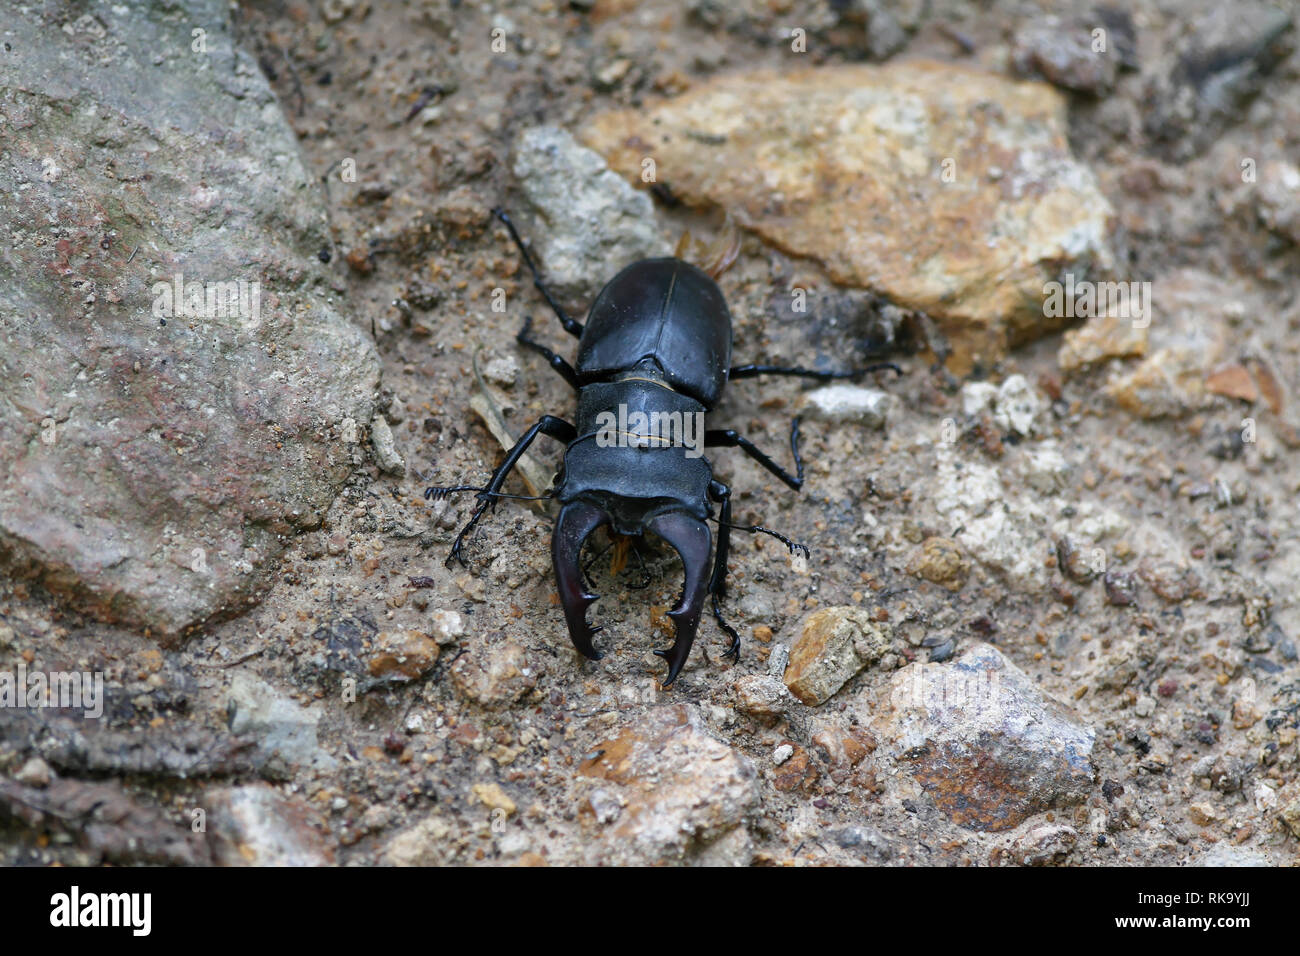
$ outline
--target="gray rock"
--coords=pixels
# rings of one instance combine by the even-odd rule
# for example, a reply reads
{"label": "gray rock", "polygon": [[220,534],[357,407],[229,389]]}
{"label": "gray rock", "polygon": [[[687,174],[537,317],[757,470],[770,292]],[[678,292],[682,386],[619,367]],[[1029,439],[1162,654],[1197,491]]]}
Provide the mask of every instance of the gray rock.
{"label": "gray rock", "polygon": [[1033,813],[1082,801],[1092,789],[1091,752],[1096,734],[1061,704],[1042,694],[1034,682],[990,645],[977,642],[952,663],[910,665],[895,674],[890,687],[890,709],[875,726],[882,758],[913,777],[929,794],[939,808],[954,822],[975,830],[998,831],[1014,828]]}
{"label": "gray rock", "polygon": [[384,473],[403,477],[406,472],[406,463],[398,452],[392,431],[386,419],[381,415],[375,415],[371,422],[370,432],[376,463]]}
{"label": "gray rock", "polygon": [[1208,849],[1188,865],[1199,867],[1270,867],[1279,865],[1265,852],[1257,848],[1232,846],[1224,843],[1219,843]]}
{"label": "gray rock", "polygon": [[248,674],[237,674],[231,683],[228,705],[231,732],[237,735],[250,735],[256,738],[259,748],[269,756],[278,757],[291,765],[315,764],[328,767],[334,760],[319,749],[317,729],[323,710],[317,705],[303,707],[268,684]]}
{"label": "gray rock", "polygon": [[1113,86],[1120,63],[1118,50],[1112,47],[1108,36],[1105,51],[1095,52],[1092,31],[1098,24],[1075,20],[1063,21],[1060,17],[1049,16],[1030,23],[1018,31],[1013,41],[1012,65],[1020,75],[1035,78],[1042,78],[1062,88],[1101,95]]}
{"label": "gray rock", "polygon": [[892,842],[875,827],[865,826],[850,826],[828,832],[827,837],[831,842],[843,849],[847,850],[869,862],[880,864],[886,862],[893,856],[895,851]]}
{"label": "gray rock", "polygon": [[1039,866],[1060,860],[1074,847],[1078,840],[1078,832],[1072,827],[1062,824],[1042,824],[1031,829],[1015,841],[1013,855],[1017,863],[1027,866]]}
{"label": "gray rock", "polygon": [[1294,46],[1291,15],[1279,7],[1260,0],[1241,0],[1231,5],[1215,6],[1194,22],[1186,40],[1156,72],[1145,97],[1144,127],[1156,150],[1171,160],[1184,161],[1206,149],[1230,126],[1241,120],[1251,99],[1259,93],[1272,70],[1289,55]]}
{"label": "gray rock", "polygon": [[[168,639],[211,617],[241,610],[269,581],[288,535],[317,523],[352,467],[352,447],[339,436],[345,420],[370,421],[379,366],[372,344],[333,304],[317,251],[330,245],[318,189],[301,162],[293,133],[251,55],[233,46],[227,5],[219,0],[28,6],[9,11],[0,68],[0,121],[8,133],[0,167],[0,223],[6,240],[0,253],[0,548],[18,568],[107,618],[143,626]],[[203,24],[205,51],[194,51],[193,25]],[[186,314],[190,290],[198,294],[196,315]],[[178,274],[186,290],[178,303],[172,290]]]}
{"label": "gray rock", "polygon": [[567,304],[584,309],[617,270],[637,259],[671,254],[671,248],[658,231],[653,205],[647,193],[635,189],[610,169],[599,154],[579,144],[567,131],[554,127],[537,127],[524,130],[516,140],[513,156],[513,173],[533,219],[526,234],[533,240],[550,288]]}
{"label": "gray rock", "polygon": [[323,822],[301,797],[285,797],[265,783],[207,791],[203,808],[207,814],[208,840],[217,864],[227,866],[271,866],[275,867],[328,866],[334,863],[333,851],[325,837],[326,831]]}

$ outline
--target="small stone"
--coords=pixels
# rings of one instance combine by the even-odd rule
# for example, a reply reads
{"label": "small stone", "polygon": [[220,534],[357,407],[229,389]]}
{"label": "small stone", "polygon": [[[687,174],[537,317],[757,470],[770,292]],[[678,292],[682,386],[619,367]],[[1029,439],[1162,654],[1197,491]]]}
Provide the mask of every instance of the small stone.
{"label": "small stone", "polygon": [[514,703],[535,687],[539,665],[530,666],[524,647],[513,641],[493,644],[478,644],[459,658],[451,668],[451,676],[454,684],[461,693],[481,706],[490,709],[499,709]]}
{"label": "small stone", "polygon": [[1271,230],[1289,239],[1294,243],[1300,244],[1300,169],[1285,160],[1270,160],[1262,164],[1259,170],[1257,191],[1259,219]]}
{"label": "small stone", "polygon": [[1263,716],[1253,700],[1239,699],[1233,703],[1232,717],[1234,728],[1241,730],[1247,730],[1256,724]]}
{"label": "small stone", "polygon": [[507,816],[514,815],[517,809],[515,802],[508,796],[499,784],[493,782],[484,784],[474,784],[471,789],[472,793],[479,801],[490,809],[504,811]]}
{"label": "small stone", "polygon": [[460,613],[452,610],[440,609],[431,613],[431,627],[434,638],[437,643],[442,646],[453,644],[465,633],[464,621]]}
{"label": "small stone", "polygon": [[611,271],[639,259],[673,254],[671,248],[658,231],[654,208],[648,193],[635,189],[610,170],[599,154],[577,143],[568,132],[555,127],[535,127],[520,132],[514,147],[513,172],[534,223],[526,232],[533,240],[550,288],[563,301],[586,307],[612,275]]}
{"label": "small stone", "polygon": [[368,669],[371,676],[400,681],[416,680],[429,672],[438,660],[439,646],[428,636],[416,631],[380,632],[376,637],[369,661]]}
{"label": "small stone", "polygon": [[736,709],[751,716],[769,720],[780,717],[784,712],[789,693],[784,683],[778,678],[767,675],[744,675],[736,680],[732,686]]}
{"label": "small stone", "polygon": [[1044,403],[1038,392],[1023,375],[1015,374],[1008,377],[999,388],[997,397],[994,404],[994,421],[1002,430],[1025,436],[1034,434],[1036,420],[1044,408]]}
{"label": "small stone", "polygon": [[881,390],[843,384],[836,384],[819,388],[809,392],[804,396],[804,411],[811,418],[836,423],[854,423],[875,429],[884,428],[888,416],[897,403],[895,397]]}
{"label": "small stone", "polygon": [[403,477],[406,472],[406,464],[396,449],[395,440],[390,426],[382,415],[375,415],[371,422],[371,440],[377,464],[384,473]]}
{"label": "small stone", "polygon": [[785,644],[778,644],[773,646],[769,655],[767,671],[770,676],[782,678],[788,665],[790,657],[790,647]]}
{"label": "small stone", "polygon": [[1256,787],[1253,795],[1255,808],[1260,812],[1264,813],[1276,807],[1278,802],[1277,792],[1266,784],[1261,782]]}
{"label": "small stone", "polygon": [[775,749],[772,755],[772,760],[775,766],[779,766],[783,764],[787,761],[794,755],[795,749],[791,744],[783,744]]}
{"label": "small stone", "polygon": [[1067,374],[1091,367],[1111,359],[1141,357],[1146,354],[1148,345],[1148,327],[1143,323],[1137,323],[1131,318],[1112,315],[1090,317],[1083,326],[1065,332],[1063,343],[1057,354],[1058,366]]}
{"label": "small stone", "polygon": [[1207,390],[1215,394],[1252,403],[1259,399],[1259,390],[1247,369],[1240,364],[1235,363],[1217,368],[1206,377],[1205,385]]}
{"label": "small stone", "polygon": [[1114,606],[1132,606],[1136,601],[1137,589],[1138,585],[1134,574],[1112,569],[1105,573],[1103,580],[1108,603]]}
{"label": "small stone", "polygon": [[958,543],[946,538],[934,536],[924,541],[920,550],[907,565],[907,572],[953,591],[959,591],[964,585],[971,569],[971,565]]}
{"label": "small stone", "polygon": [[232,680],[229,694],[230,730],[234,735],[251,735],[261,750],[268,754],[275,755],[293,765],[315,763],[319,765],[332,764],[334,760],[320,750],[317,737],[317,728],[323,713],[321,706],[303,707],[265,682],[251,675],[240,673]]}
{"label": "small stone", "polygon": [[455,857],[455,848],[451,826],[441,817],[431,816],[395,835],[384,850],[383,857],[385,865],[409,867],[425,867],[446,865]]}
{"label": "small stone", "polygon": [[1144,718],[1149,717],[1156,711],[1157,705],[1156,700],[1148,695],[1142,695],[1136,702],[1134,711],[1137,716]]}
{"label": "small stone", "polygon": [[889,645],[891,634],[888,624],[878,623],[864,610],[849,606],[820,609],[807,619],[790,653],[790,661],[785,671],[784,680],[790,691],[804,703],[813,706],[822,704],[863,668],[878,661]]}
{"label": "small stone", "polygon": [[1108,91],[1114,83],[1120,59],[1113,50],[1097,52],[1093,48],[1093,24],[1083,21],[1063,20],[1055,15],[1035,19],[1016,33],[1012,46],[1011,61],[1016,72],[1023,76],[1045,79],[1057,86],[1076,91],[1100,95]]}
{"label": "small stone", "polygon": [[51,781],[51,770],[47,763],[40,757],[32,757],[25,762],[14,775],[15,780],[26,785],[38,788],[45,788]]}
{"label": "small stone", "polygon": [[486,379],[505,388],[513,387],[516,382],[520,369],[517,361],[514,356],[508,355],[492,359],[485,365],[483,372]]}
{"label": "small stone", "polygon": [[1280,818],[1295,838],[1300,839],[1300,787],[1293,783],[1277,792],[1277,801],[1280,808],[1278,812]]}
{"label": "small stone", "polygon": [[952,822],[975,830],[1000,831],[1016,827],[1033,813],[1082,802],[1091,791],[1093,774],[1091,755],[1096,733],[1060,703],[1044,695],[1033,680],[1009,662],[993,646],[977,642],[953,662],[938,664],[914,663],[895,673],[890,684],[890,706],[872,729],[879,743],[878,759],[884,758],[917,781]]}
{"label": "small stone", "polygon": [[1018,863],[1028,866],[1040,866],[1056,861],[1067,855],[1076,844],[1078,839],[1078,832],[1072,827],[1061,824],[1044,824],[1033,828],[1015,841],[1013,853]]}
{"label": "small stone", "polygon": [[614,823],[620,816],[623,808],[618,798],[604,788],[596,788],[588,797],[588,803],[597,822],[604,824]]}
{"label": "small stone", "polygon": [[326,838],[327,830],[324,823],[301,797],[284,795],[264,783],[243,786],[213,790],[204,795],[203,806],[208,816],[208,838],[215,859],[220,865],[278,867],[329,866],[334,864],[334,852]]}
{"label": "small stone", "polygon": [[644,865],[693,861],[721,865],[746,865],[753,853],[744,822],[759,800],[758,778],[751,761],[711,735],[698,711],[687,704],[646,708],[634,725],[594,747],[598,755],[581,764],[579,774],[598,779],[625,801],[619,822],[599,832],[586,846],[589,861],[610,865]]}
{"label": "small stone", "polygon": [[1213,805],[1205,802],[1199,802],[1188,805],[1187,816],[1196,826],[1206,827],[1213,825],[1219,818],[1219,813]]}

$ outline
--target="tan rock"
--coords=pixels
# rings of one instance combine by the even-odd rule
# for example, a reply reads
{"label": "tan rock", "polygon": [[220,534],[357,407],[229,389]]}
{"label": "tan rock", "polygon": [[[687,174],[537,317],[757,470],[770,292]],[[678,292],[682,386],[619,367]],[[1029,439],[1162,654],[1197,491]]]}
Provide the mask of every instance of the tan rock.
{"label": "tan rock", "polygon": [[1215,394],[1252,403],[1259,399],[1259,390],[1249,372],[1244,366],[1238,362],[1218,367],[1207,376],[1205,383],[1207,390]]}
{"label": "tan rock", "polygon": [[589,846],[590,862],[617,865],[684,862],[691,857],[715,863],[747,863],[751,849],[743,821],[759,800],[757,773],[750,760],[709,734],[697,710],[686,705],[650,708],[634,725],[595,747],[596,756],[579,766],[579,775],[604,781],[607,800],[617,800],[623,810],[605,817],[609,821]]}
{"label": "tan rock", "polygon": [[780,716],[784,711],[789,699],[789,691],[780,679],[767,675],[750,674],[742,676],[733,682],[732,689],[736,709],[742,712],[761,719],[772,720]]}
{"label": "tan rock", "polygon": [[1091,317],[1081,328],[1066,331],[1064,341],[1057,355],[1058,366],[1067,374],[1116,358],[1140,357],[1146,354],[1148,345],[1148,328],[1142,323],[1135,324],[1131,318],[1108,315]]}
{"label": "tan rock", "polygon": [[415,680],[429,672],[437,662],[439,655],[439,645],[427,635],[414,631],[396,631],[392,632],[382,632],[377,636],[368,664],[370,676],[401,680]]}
{"label": "tan rock", "polygon": [[513,815],[517,809],[515,802],[508,796],[499,784],[494,782],[483,784],[473,784],[471,791],[477,800],[490,809],[504,811],[507,816]]}
{"label": "tan rock", "polygon": [[790,691],[804,703],[815,706],[825,702],[850,679],[865,667],[877,661],[889,646],[890,632],[887,625],[873,621],[867,611],[854,607],[840,606],[819,610],[808,618],[799,637],[792,646],[784,680]]}
{"label": "tan rock", "polygon": [[483,643],[477,645],[457,661],[450,670],[453,682],[461,693],[485,708],[494,709],[508,706],[536,686],[538,664],[530,666],[523,647],[513,640],[497,644]]}
{"label": "tan rock", "polygon": [[923,310],[934,318],[954,349],[951,364],[958,370],[999,358],[1011,344],[1038,336],[1059,322],[1044,315],[1044,283],[1065,271],[1092,272],[1111,266],[1108,233],[1112,212],[1091,171],[1069,154],[1064,98],[1048,86],[945,64],[914,61],[875,66],[853,65],[802,71],[758,71],[724,76],[656,107],[598,115],[581,135],[585,142],[605,155],[612,167],[640,183],[646,158],[654,161],[656,178],[689,202],[720,204],[744,227],[791,254],[817,259],[837,282],[879,291],[901,306]]}
{"label": "tan rock", "polygon": [[970,572],[971,564],[958,544],[950,539],[934,536],[925,540],[920,549],[907,566],[908,572],[953,591],[958,591],[963,587]]}
{"label": "tan rock", "polygon": [[1111,376],[1105,391],[1118,405],[1141,419],[1183,415],[1206,406],[1213,399],[1205,382],[1207,372],[1224,360],[1233,323],[1247,315],[1252,308],[1260,308],[1240,286],[1217,276],[1188,268],[1152,280],[1152,317],[1148,352],[1140,362]]}

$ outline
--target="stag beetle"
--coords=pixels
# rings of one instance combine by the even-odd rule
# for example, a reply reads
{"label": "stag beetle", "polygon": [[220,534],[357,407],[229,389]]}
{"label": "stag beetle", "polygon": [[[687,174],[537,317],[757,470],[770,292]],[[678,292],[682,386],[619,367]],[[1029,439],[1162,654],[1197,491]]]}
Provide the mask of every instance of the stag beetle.
{"label": "stag beetle", "polygon": [[[783,542],[792,553],[808,549],[769,529],[731,523],[731,490],[716,478],[699,448],[647,426],[701,421],[718,402],[728,381],[768,374],[825,380],[854,377],[885,367],[902,374],[891,362],[843,373],[756,364],[732,366],[732,321],[722,292],[709,274],[676,257],[645,259],[630,264],[605,285],[590,308],[585,326],[569,316],[551,295],[512,220],[501,208],[492,212],[506,226],[538,290],[567,333],[579,339],[576,365],[531,338],[531,317],[516,336],[517,343],[542,355],[578,394],[576,426],[550,414],[542,417],[520,437],[485,486],[430,487],[424,493],[429,500],[460,492],[476,491],[477,504],[446,558],[464,563],[463,544],[490,505],[495,508],[507,476],[540,433],[566,444],[562,468],[548,496],[562,504],[552,535],[552,560],[571,642],[587,659],[601,659],[591,639],[600,628],[588,624],[585,611],[597,596],[587,592],[579,559],[585,540],[603,524],[617,535],[637,538],[650,530],[675,548],[683,563],[685,580],[681,598],[671,612],[676,637],[671,649],[654,651],[669,664],[664,687],[675,681],[692,648],[706,594],[711,598],[713,617],[731,641],[726,655],[738,660],[741,638],[722,616],[719,603],[725,595],[731,530],[768,534]],[[798,446],[799,418],[793,419],[790,441],[795,469],[793,476],[735,430],[698,429],[702,447],[737,447],[796,492],[805,482]],[[720,506],[716,555],[710,574],[712,501]],[[687,437],[684,424],[676,438]]]}

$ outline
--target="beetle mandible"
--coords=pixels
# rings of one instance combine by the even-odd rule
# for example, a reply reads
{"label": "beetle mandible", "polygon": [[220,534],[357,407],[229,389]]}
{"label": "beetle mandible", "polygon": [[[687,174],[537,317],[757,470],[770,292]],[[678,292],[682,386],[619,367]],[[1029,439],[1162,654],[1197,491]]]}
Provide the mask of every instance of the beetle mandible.
{"label": "beetle mandible", "polygon": [[[769,529],[731,523],[731,489],[713,477],[711,464],[684,444],[643,428],[617,435],[622,441],[609,442],[608,422],[665,421],[665,416],[703,416],[715,407],[728,381],[768,374],[825,380],[856,377],[885,367],[902,374],[892,362],[839,372],[756,364],[732,366],[732,321],[723,293],[710,275],[677,257],[633,261],[605,285],[591,305],[585,325],[567,315],[551,295],[512,220],[502,209],[493,209],[493,215],[506,226],[539,291],[567,333],[579,339],[575,365],[531,338],[531,317],[526,320],[515,341],[543,356],[577,393],[576,425],[550,415],[543,416],[518,439],[485,486],[429,487],[424,496],[431,499],[468,491],[476,492],[477,504],[446,558],[464,563],[463,544],[489,507],[495,507],[507,477],[539,433],[566,444],[562,467],[549,494],[562,504],[552,535],[553,567],[570,637],[576,649],[590,660],[600,659],[585,612],[597,596],[586,591],[580,557],[585,540],[604,524],[616,534],[634,538],[652,532],[672,546],[682,559],[685,580],[681,597],[670,613],[676,637],[671,649],[654,651],[669,664],[663,687],[676,680],[693,646],[706,596],[716,623],[732,639],[726,655],[738,660],[741,638],[721,614],[720,601],[725,597],[731,530],[770,534],[792,551],[808,549]],[[793,475],[732,428],[704,430],[703,447],[737,447],[796,492],[805,481],[798,445],[799,418],[792,422],[790,441],[795,470]],[[713,518],[712,503],[719,505],[716,555],[707,521]]]}

